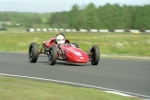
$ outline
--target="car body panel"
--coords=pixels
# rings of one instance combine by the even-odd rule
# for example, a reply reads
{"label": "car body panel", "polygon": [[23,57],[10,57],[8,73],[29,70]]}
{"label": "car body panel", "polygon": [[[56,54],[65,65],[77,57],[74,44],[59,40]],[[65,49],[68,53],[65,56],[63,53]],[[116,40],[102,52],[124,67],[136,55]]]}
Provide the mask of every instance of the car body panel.
{"label": "car body panel", "polygon": [[50,39],[46,41],[45,40],[44,46],[48,47],[46,48],[51,48],[49,47],[55,44],[55,38],[52,38]]}
{"label": "car body panel", "polygon": [[64,46],[62,45],[61,47],[64,52],[65,50],[66,55],[68,58],[67,62],[68,61],[69,62],[82,63],[87,63],[89,61],[89,57],[88,56],[84,51],[80,49],[75,47],[76,46]]}
{"label": "car body panel", "polygon": [[[59,45],[59,46],[64,54],[64,57],[67,59],[65,60],[69,62],[80,63],[87,63],[89,60],[88,54],[87,54],[82,50],[80,48],[76,48],[73,44],[71,44],[69,40],[66,40],[66,43],[61,45]],[[58,44],[55,43],[55,38],[52,38],[48,40],[43,43],[44,46],[48,48],[49,48],[53,45],[56,45],[58,51],[59,47],[58,49]],[[60,60],[62,60],[59,58],[60,54],[59,51],[57,54],[57,59]]]}

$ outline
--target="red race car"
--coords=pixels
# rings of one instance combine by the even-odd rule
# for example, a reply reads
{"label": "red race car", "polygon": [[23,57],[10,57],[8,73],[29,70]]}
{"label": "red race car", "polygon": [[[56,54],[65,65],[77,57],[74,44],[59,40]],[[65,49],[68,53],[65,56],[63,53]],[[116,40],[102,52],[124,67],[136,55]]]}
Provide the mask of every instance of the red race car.
{"label": "red race car", "polygon": [[60,33],[61,34],[57,34],[55,38],[52,38],[44,42],[43,43],[41,48],[39,48],[38,44],[34,42],[33,42],[30,44],[28,53],[29,57],[29,61],[32,63],[36,63],[38,58],[40,54],[46,54],[48,56],[49,64],[51,65],[55,65],[57,60],[60,60],[68,62],[77,63],[86,63],[90,61],[92,65],[97,65],[99,63],[100,57],[100,51],[98,46],[97,45],[93,45],[89,50],[87,53],[79,48],[78,44],[76,43],[72,43],[67,39],[65,38],[64,34]]}

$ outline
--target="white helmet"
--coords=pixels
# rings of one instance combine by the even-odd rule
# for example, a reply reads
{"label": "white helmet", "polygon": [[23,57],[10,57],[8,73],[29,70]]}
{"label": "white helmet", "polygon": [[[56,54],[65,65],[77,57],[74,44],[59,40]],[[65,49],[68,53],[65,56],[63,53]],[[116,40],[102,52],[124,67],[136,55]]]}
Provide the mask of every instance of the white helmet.
{"label": "white helmet", "polygon": [[56,40],[57,44],[64,44],[65,42],[65,37],[61,34],[60,34],[56,36]]}

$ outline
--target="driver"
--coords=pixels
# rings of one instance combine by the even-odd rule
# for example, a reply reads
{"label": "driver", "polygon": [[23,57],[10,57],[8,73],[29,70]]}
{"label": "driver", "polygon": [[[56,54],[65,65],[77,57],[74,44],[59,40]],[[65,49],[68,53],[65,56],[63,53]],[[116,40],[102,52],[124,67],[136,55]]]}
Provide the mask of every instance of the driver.
{"label": "driver", "polygon": [[61,54],[59,54],[59,59],[63,59],[64,58],[64,54],[63,53],[62,55],[63,51],[60,46],[61,45],[66,43],[66,40],[64,34],[60,33],[56,35],[56,40],[55,40],[58,45],[57,45],[59,49],[58,49],[60,53],[61,51]]}
{"label": "driver", "polygon": [[60,45],[63,44],[65,44],[66,39],[65,38],[64,34],[60,33],[61,34],[57,34],[56,37],[56,43]]}

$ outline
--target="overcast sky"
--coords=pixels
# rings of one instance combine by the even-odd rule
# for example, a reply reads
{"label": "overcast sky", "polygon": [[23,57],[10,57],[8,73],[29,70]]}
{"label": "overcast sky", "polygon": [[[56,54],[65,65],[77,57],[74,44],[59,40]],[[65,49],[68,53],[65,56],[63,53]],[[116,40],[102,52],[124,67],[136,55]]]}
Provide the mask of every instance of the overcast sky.
{"label": "overcast sky", "polygon": [[84,4],[90,4],[88,3],[92,2],[97,6],[103,5],[107,3],[111,3],[112,4],[117,3],[121,5],[125,4],[128,5],[141,5],[150,4],[150,0],[0,0],[0,11],[11,11],[28,12],[41,12],[39,13],[48,12],[65,11],[69,11],[71,9],[72,5],[77,4],[80,6],[82,6]]}

